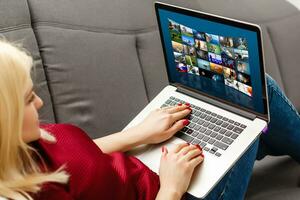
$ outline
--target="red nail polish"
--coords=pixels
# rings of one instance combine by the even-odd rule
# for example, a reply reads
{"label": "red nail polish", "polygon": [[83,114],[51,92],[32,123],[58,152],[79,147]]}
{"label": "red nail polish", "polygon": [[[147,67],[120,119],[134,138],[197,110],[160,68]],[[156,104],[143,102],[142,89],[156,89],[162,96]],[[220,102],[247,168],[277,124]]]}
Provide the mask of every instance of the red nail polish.
{"label": "red nail polish", "polygon": [[191,111],[193,110],[189,107],[185,108]]}
{"label": "red nail polish", "polygon": [[182,106],[182,103],[178,103],[178,106]]}
{"label": "red nail polish", "polygon": [[200,150],[202,151],[202,149],[199,144],[194,145]]}
{"label": "red nail polish", "polygon": [[162,153],[164,153],[165,149],[164,145],[161,150],[162,150]]}
{"label": "red nail polish", "polygon": [[202,153],[199,155],[204,158],[204,154]]}
{"label": "red nail polish", "polygon": [[190,145],[190,143],[186,143],[186,145]]}
{"label": "red nail polish", "polygon": [[185,103],[186,106],[190,106],[190,103]]}
{"label": "red nail polish", "polygon": [[187,119],[183,121],[183,125],[185,126],[189,124],[189,121]]}

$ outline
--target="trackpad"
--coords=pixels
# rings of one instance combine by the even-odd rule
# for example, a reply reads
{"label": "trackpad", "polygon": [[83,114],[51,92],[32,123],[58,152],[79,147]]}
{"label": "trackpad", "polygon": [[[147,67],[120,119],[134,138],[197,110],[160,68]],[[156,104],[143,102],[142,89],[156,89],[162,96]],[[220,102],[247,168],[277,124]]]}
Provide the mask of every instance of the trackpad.
{"label": "trackpad", "polygon": [[142,162],[150,168],[150,169],[158,174],[162,152],[162,147],[165,146],[169,151],[174,148],[176,144],[172,142],[168,142],[156,145],[152,145],[149,149],[140,156],[137,156]]}

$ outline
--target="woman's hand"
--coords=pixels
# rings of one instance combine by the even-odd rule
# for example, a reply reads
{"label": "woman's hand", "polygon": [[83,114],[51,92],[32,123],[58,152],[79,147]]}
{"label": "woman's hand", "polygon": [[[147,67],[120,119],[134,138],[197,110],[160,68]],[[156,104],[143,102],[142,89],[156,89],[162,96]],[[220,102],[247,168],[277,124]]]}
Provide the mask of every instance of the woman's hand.
{"label": "woman's hand", "polygon": [[161,109],[157,109],[153,111],[136,127],[140,132],[140,137],[142,137],[142,143],[147,144],[153,144],[162,142],[170,138],[177,132],[187,125],[189,123],[188,119],[182,119],[191,113],[191,109],[188,103],[183,105],[179,104],[178,106],[170,107],[166,107]]}
{"label": "woman's hand", "polygon": [[175,199],[180,199],[187,190],[193,173],[196,166],[197,166],[203,161],[204,157],[201,147],[198,145],[191,145],[187,144],[181,144],[177,145],[174,149],[169,151],[165,148],[164,146],[162,150],[163,152],[161,157],[159,173],[160,181],[160,190],[158,194],[157,199],[164,199],[171,196]]}

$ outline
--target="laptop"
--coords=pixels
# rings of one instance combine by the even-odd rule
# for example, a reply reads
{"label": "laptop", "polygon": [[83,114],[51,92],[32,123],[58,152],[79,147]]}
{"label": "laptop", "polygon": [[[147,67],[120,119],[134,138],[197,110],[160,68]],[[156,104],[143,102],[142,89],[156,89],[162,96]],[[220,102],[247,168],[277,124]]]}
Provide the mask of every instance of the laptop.
{"label": "laptop", "polygon": [[166,66],[169,83],[126,127],[125,129],[138,124],[154,109],[169,106],[174,106],[179,103],[191,103],[192,112],[189,117],[191,122],[169,140],[161,144],[139,146],[128,153],[134,155],[155,172],[158,173],[161,154],[161,147],[173,148],[176,144],[186,142],[193,144],[198,144],[202,147],[205,158],[204,162],[197,167],[187,192],[198,198],[205,198],[214,187],[233,166],[259,136],[270,120],[266,87],[261,30],[258,25],[248,23],[198,11],[158,2],[155,2],[155,8],[162,44]]}

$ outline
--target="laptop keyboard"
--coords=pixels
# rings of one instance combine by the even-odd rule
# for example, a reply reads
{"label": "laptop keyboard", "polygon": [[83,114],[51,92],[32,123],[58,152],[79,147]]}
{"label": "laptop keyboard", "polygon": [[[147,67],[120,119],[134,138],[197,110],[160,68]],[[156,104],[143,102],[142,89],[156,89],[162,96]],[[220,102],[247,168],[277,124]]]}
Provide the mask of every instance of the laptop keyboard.
{"label": "laptop keyboard", "polygon": [[[218,157],[222,155],[234,141],[243,131],[246,127],[246,125],[240,123],[200,107],[191,104],[192,111],[189,117],[190,123],[175,135],[176,136],[191,144],[199,144],[203,150],[208,152]],[[165,107],[178,105],[180,103],[184,104],[186,102],[172,96],[160,107]]]}

